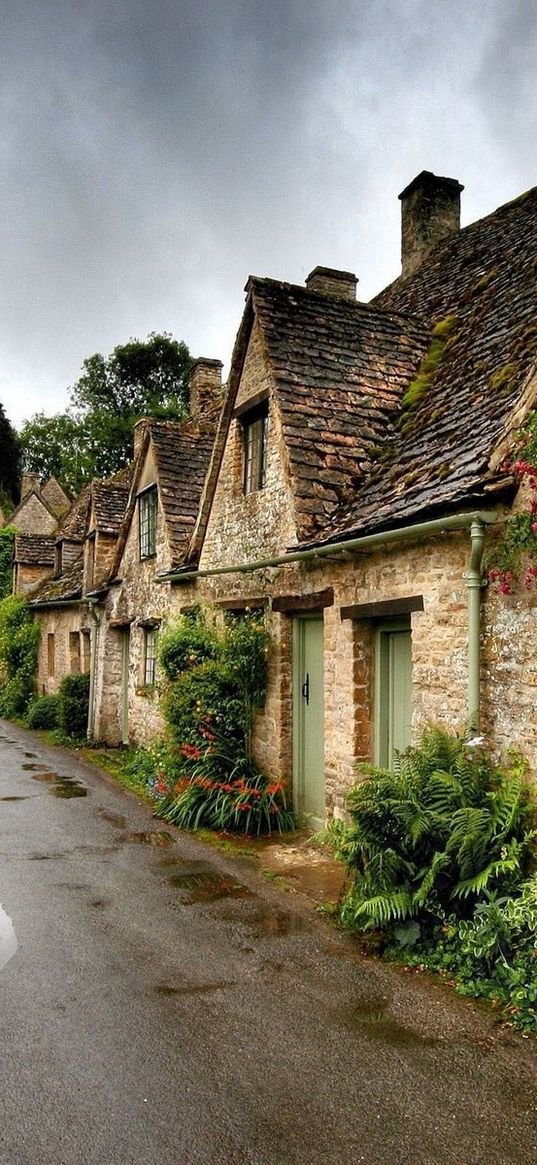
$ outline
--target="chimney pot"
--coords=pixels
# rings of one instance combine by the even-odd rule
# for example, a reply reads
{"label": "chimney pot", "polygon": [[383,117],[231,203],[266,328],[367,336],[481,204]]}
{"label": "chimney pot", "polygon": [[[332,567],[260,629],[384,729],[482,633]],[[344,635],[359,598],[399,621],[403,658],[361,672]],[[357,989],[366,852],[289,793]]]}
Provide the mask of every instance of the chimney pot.
{"label": "chimney pot", "polygon": [[325,295],[331,295],[355,301],[358,279],[354,273],[320,266],[316,266],[304,281],[309,291]]}
{"label": "chimney pot", "polygon": [[202,418],[206,411],[219,400],[222,394],[222,371],[223,365],[220,360],[201,357],[194,362],[190,380],[190,412],[192,417],[196,419]]}
{"label": "chimney pot", "polygon": [[402,236],[401,251],[403,276],[410,274],[419,266],[431,248],[444,237],[460,230],[460,194],[464,188],[456,179],[439,176],[424,170],[398,195],[402,205]]}

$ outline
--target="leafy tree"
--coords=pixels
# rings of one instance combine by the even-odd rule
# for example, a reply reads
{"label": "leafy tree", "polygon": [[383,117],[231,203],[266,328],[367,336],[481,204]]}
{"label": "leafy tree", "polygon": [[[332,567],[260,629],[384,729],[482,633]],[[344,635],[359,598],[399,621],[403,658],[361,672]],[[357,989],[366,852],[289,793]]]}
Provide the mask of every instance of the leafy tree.
{"label": "leafy tree", "polygon": [[0,403],[0,502],[3,495],[13,503],[17,503],[19,496],[19,490],[21,466],[21,450],[19,440],[11,424],[5,414],[4,407]]}
{"label": "leafy tree", "polygon": [[48,417],[41,411],[24,423],[20,432],[25,468],[40,475],[43,481],[52,475],[58,478],[66,489],[73,493],[78,493],[83,483],[91,478],[93,465],[91,454],[87,447],[83,425],[67,412]]}
{"label": "leafy tree", "polygon": [[132,433],[135,422],[145,415],[177,420],[185,414],[188,402],[188,385],[192,362],[187,346],[166,334],[151,333],[145,341],[134,339],[116,347],[108,357],[96,353],[84,361],[81,375],[70,391],[70,407],[66,412],[47,418],[41,413],[31,418],[22,428],[21,440],[26,468],[45,476],[53,474],[69,489],[76,493],[92,477],[113,474],[132,458]]}

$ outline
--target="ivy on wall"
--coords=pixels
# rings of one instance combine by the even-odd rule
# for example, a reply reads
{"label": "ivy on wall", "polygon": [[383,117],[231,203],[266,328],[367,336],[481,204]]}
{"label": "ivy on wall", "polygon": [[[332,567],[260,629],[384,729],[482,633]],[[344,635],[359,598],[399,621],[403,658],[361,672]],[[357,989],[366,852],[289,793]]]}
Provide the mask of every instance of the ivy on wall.
{"label": "ivy on wall", "polygon": [[12,565],[15,533],[14,527],[6,526],[0,529],[0,600],[11,594],[12,589],[13,569]]}

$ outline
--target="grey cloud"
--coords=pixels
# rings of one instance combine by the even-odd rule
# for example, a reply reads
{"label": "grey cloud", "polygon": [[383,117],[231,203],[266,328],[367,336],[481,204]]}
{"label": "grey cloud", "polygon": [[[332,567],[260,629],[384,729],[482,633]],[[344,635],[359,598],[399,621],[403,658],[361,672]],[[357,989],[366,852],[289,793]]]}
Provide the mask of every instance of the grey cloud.
{"label": "grey cloud", "polygon": [[[3,13],[0,49],[0,252],[3,260],[0,293],[0,396],[12,416],[60,407],[85,355],[154,329],[168,328],[199,352],[228,358],[242,307],[244,281],[250,272],[300,280],[317,261],[357,269],[365,296],[397,273],[399,190],[421,167],[454,174],[467,184],[470,218],[512,195],[504,155],[498,157],[498,113],[492,125],[492,71],[502,73],[499,57],[503,37],[520,65],[519,93],[525,84],[523,4],[515,5],[521,21],[507,21],[503,0],[431,0],[160,0],[152,7],[144,0],[21,0]],[[516,178],[523,182],[532,165],[528,157]]]}

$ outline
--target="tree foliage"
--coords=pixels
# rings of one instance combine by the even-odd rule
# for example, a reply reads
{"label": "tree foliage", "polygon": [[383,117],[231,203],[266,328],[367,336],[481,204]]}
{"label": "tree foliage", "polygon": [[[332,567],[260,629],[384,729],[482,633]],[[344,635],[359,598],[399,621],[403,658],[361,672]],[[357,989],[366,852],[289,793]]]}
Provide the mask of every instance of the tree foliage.
{"label": "tree foliage", "polygon": [[3,497],[7,498],[9,507],[9,502],[14,503],[18,502],[21,467],[21,449],[19,439],[5,413],[4,407],[0,403],[0,502]]}
{"label": "tree foliage", "polygon": [[9,526],[5,526],[0,529],[0,600],[11,594],[13,581],[13,556],[15,533],[14,527]]}
{"label": "tree foliage", "polygon": [[70,391],[70,405],[67,411],[50,417],[38,412],[20,430],[25,468],[44,477],[54,474],[66,488],[76,493],[90,479],[115,473],[132,458],[132,435],[135,422],[145,415],[179,420],[185,413],[188,402],[188,385],[192,362],[187,346],[167,334],[151,333],[145,341],[134,339],[116,347],[108,357],[97,353],[84,360],[81,375]]}

